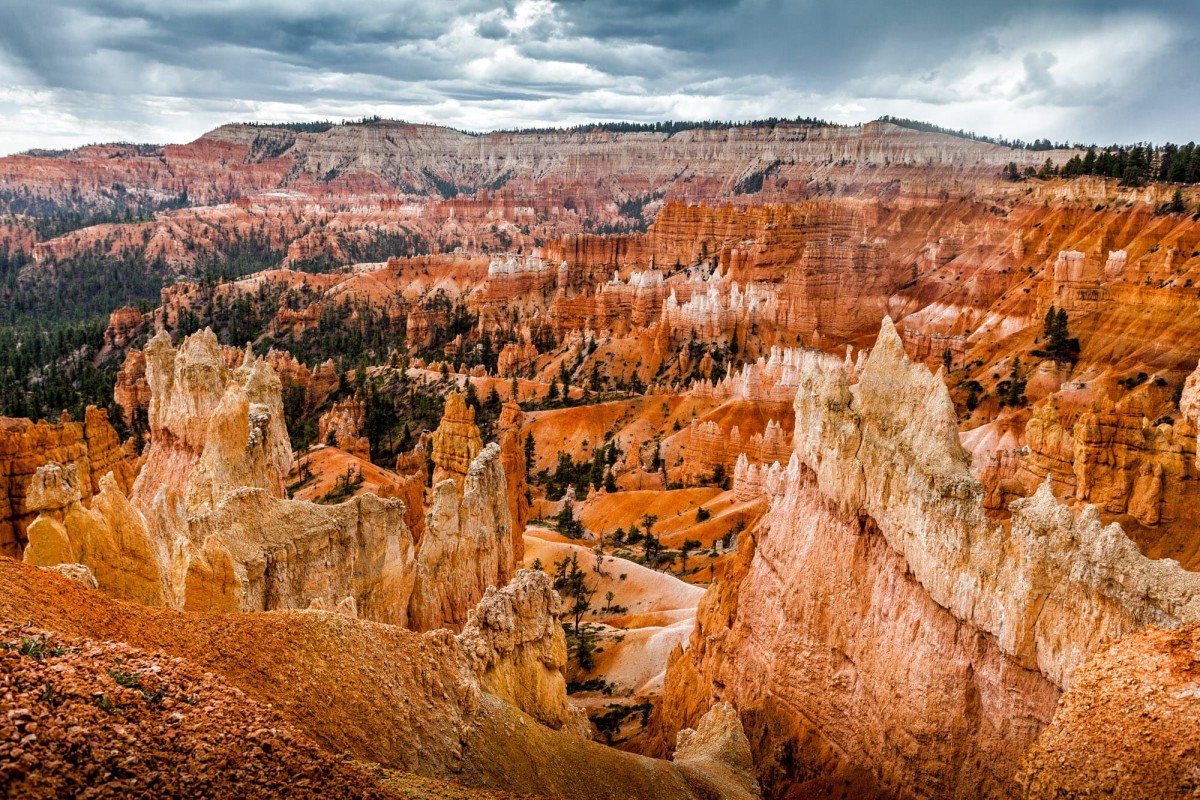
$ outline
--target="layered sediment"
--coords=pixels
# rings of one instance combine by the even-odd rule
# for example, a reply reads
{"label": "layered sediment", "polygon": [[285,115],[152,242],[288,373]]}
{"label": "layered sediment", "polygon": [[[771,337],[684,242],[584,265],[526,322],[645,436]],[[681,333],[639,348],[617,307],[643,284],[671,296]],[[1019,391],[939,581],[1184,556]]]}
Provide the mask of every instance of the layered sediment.
{"label": "layered sediment", "polygon": [[[411,514],[403,501],[364,494],[334,506],[288,499],[284,483],[293,459],[283,421],[280,380],[265,361],[246,354],[235,367],[210,331],[202,331],[173,348],[166,334],[157,335],[146,348],[150,438],[142,470],[128,495],[112,475],[101,480],[102,491],[86,506],[79,469],[52,464],[39,470],[30,486],[31,510],[38,510],[24,560],[44,567],[75,563],[91,573],[102,591],[124,599],[193,611],[236,612],[315,607],[423,630],[464,626],[469,612],[489,588],[507,585],[521,557],[514,520],[522,526],[527,512],[522,449],[517,438],[506,438],[507,456],[498,444],[478,451],[479,434],[460,395],[451,395],[440,435],[433,436],[435,462],[453,471],[469,455],[463,475],[453,472],[434,487],[431,507],[424,509],[424,457],[399,491],[423,517],[418,544],[404,517]],[[510,491],[505,475],[505,462],[523,466]],[[519,411],[508,410],[508,419],[519,425]]]}
{"label": "layered sediment", "polygon": [[795,453],[765,527],[741,540],[738,561],[706,596],[689,650],[673,655],[664,710],[667,732],[693,717],[713,697],[737,706],[755,748],[760,774],[777,791],[798,782],[856,782],[865,794],[948,797],[1013,797],[1020,759],[1055,712],[1056,701],[1088,658],[1107,644],[1151,625],[1175,627],[1200,616],[1200,576],[1185,572],[1173,561],[1148,561],[1117,525],[1104,526],[1090,506],[1077,516],[1055,499],[1047,482],[1030,498],[1013,502],[1007,526],[985,515],[983,488],[968,471],[969,459],[959,443],[956,413],[941,378],[909,360],[891,322],[887,319],[859,376],[848,366],[832,368],[817,356],[801,360],[797,374]]}
{"label": "layered sediment", "polygon": [[41,466],[53,462],[75,467],[80,500],[89,504],[93,496],[101,491],[101,481],[110,471],[117,487],[127,492],[134,481],[134,467],[127,459],[116,432],[109,423],[107,411],[89,407],[82,422],[75,422],[66,417],[57,423],[33,422],[23,419],[0,418],[0,555],[19,558],[27,541],[26,531],[39,509],[30,508],[27,498],[27,486]]}

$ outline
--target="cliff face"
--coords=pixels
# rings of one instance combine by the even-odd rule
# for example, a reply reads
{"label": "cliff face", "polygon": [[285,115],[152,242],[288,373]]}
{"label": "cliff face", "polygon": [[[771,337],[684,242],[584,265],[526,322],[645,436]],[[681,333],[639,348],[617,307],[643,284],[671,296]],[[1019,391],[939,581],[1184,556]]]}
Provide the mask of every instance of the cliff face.
{"label": "cliff face", "polygon": [[82,423],[65,419],[56,424],[18,419],[0,418],[0,555],[19,558],[27,541],[26,530],[38,511],[29,505],[26,498],[27,486],[41,466],[51,462],[70,465],[75,468],[80,500],[89,504],[94,495],[100,492],[102,479],[110,472],[117,487],[127,492],[134,480],[134,471],[125,454],[104,410],[88,408]]}
{"label": "cliff face", "polygon": [[[109,478],[90,509],[82,507],[79,474],[74,467],[40,470],[30,488],[34,510],[40,510],[24,559],[37,565],[80,564],[92,571],[101,589],[122,598],[196,611],[234,612],[315,606],[424,630],[445,627],[461,628],[487,588],[507,585],[521,556],[512,522],[525,525],[523,450],[518,438],[506,438],[507,456],[496,443],[481,451],[472,413],[457,393],[448,400],[446,418],[434,438],[434,460],[452,476],[436,484],[417,547],[405,521],[406,503],[365,494],[333,507],[286,499],[285,480],[293,459],[283,421],[280,380],[264,361],[245,354],[236,367],[209,330],[188,337],[177,350],[162,333],[146,348],[150,441],[143,468],[127,500],[116,481]],[[423,514],[424,462],[418,454],[415,472],[399,491]],[[510,491],[505,475],[506,459],[521,467]],[[463,456],[474,451],[461,477],[454,472]],[[519,408],[506,416],[519,427]]]}
{"label": "cliff face", "polygon": [[516,563],[505,473],[500,447],[492,442],[474,458],[463,480],[461,500],[457,484],[451,477],[435,484],[416,563],[416,581],[410,612],[412,626],[420,631],[442,627],[460,628],[468,611],[489,587],[505,585],[512,576]]}
{"label": "cliff face", "polygon": [[104,483],[89,510],[80,504],[79,473],[60,469],[43,470],[33,484],[42,510],[24,559],[40,565],[78,563],[93,571],[101,590],[125,599],[192,610],[243,611],[320,606],[404,625],[413,584],[413,541],[403,521],[404,504],[367,495],[333,508],[285,499],[284,482],[292,457],[284,425],[279,380],[262,360],[247,357],[234,369],[209,330],[187,338],[177,350],[162,333],[146,349],[150,436],[144,467],[127,498],[115,478]]}
{"label": "cliff face", "polygon": [[1070,687],[1076,670],[1098,648],[1147,625],[1176,626],[1200,616],[1200,578],[1169,562],[1146,560],[1116,524],[1104,527],[1090,507],[1077,517],[1055,500],[1047,483],[1032,497],[1014,502],[1008,528],[987,520],[982,487],[968,472],[969,459],[959,443],[956,416],[941,378],[909,360],[891,322],[887,319],[856,383],[853,369],[813,356],[798,363],[794,456],[786,472],[786,487],[757,536],[743,538],[738,561],[708,594],[689,650],[673,656],[664,713],[667,731],[688,722],[711,695],[738,707],[764,773],[778,790],[790,781],[854,779],[884,795],[948,797],[1015,797],[1018,760],[1051,718],[1059,691]]}
{"label": "cliff face", "polygon": [[433,479],[435,486],[445,480],[453,480],[461,496],[465,479],[474,459],[478,456],[483,446],[479,431],[475,423],[475,409],[467,405],[462,395],[457,392],[452,392],[447,396],[442,421],[433,433],[431,457],[435,465]]}

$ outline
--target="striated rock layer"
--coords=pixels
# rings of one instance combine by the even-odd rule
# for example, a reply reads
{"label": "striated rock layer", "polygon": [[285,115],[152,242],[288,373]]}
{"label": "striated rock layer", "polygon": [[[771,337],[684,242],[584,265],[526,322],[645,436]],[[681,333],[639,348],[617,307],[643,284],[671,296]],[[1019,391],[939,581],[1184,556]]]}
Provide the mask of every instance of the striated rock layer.
{"label": "striated rock layer", "polygon": [[110,471],[117,486],[127,492],[134,481],[134,469],[126,459],[116,432],[110,425],[106,411],[89,407],[82,422],[74,422],[66,418],[56,424],[18,419],[0,418],[0,555],[19,557],[27,541],[26,530],[42,506],[36,509],[28,506],[26,488],[40,466],[52,462],[75,466],[80,500],[88,503],[101,489],[100,482]]}
{"label": "striated rock layer", "polygon": [[668,676],[662,736],[694,719],[713,697],[734,703],[747,727],[764,781],[780,797],[791,784],[853,782],[862,794],[910,797],[1016,797],[1019,760],[1051,718],[1058,698],[1087,658],[1110,642],[1151,624],[1171,627],[1200,619],[1200,576],[1185,572],[1173,561],[1147,561],[1117,525],[1103,526],[1090,506],[1078,517],[1056,501],[1047,483],[1031,497],[1014,503],[1007,528],[985,517],[982,487],[968,472],[969,459],[959,443],[955,412],[941,378],[909,360],[891,322],[887,319],[856,384],[852,369],[814,356],[799,363],[794,449],[783,492],[763,528],[740,540],[739,560],[707,595],[688,651],[674,653]]}
{"label": "striated rock layer", "polygon": [[[90,508],[83,506],[82,475],[74,465],[41,468],[30,485],[32,508],[43,512],[33,524],[24,560],[44,567],[75,563],[90,571],[101,590],[120,598],[188,610],[227,612],[316,607],[401,625],[413,623],[421,629],[464,625],[468,612],[490,587],[506,585],[516,564],[508,493],[499,445],[493,445],[467,465],[461,497],[452,479],[437,486],[419,551],[405,519],[405,503],[364,493],[334,507],[286,498],[285,479],[293,459],[283,421],[280,381],[271,367],[248,353],[234,369],[210,330],[188,337],[177,350],[162,333],[146,347],[150,440],[143,468],[127,497],[115,477],[105,478]],[[423,483],[423,462],[402,493],[418,500]]]}

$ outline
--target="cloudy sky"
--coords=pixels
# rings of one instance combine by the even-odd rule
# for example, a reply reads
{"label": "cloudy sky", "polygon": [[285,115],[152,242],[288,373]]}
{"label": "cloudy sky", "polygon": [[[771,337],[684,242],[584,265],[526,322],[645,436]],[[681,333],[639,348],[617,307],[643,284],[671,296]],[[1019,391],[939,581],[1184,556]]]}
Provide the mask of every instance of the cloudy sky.
{"label": "cloudy sky", "polygon": [[735,119],[803,115],[850,123],[892,114],[1012,138],[1088,141],[1184,141],[1200,138],[1200,73],[1195,69],[1200,35],[1200,4],[1192,0],[1134,2],[1109,0],[748,0],[517,0],[505,3],[427,0],[0,0],[0,153],[103,141],[185,142],[224,122],[355,118],[371,114],[477,130],[523,126],[568,125],[598,120]]}

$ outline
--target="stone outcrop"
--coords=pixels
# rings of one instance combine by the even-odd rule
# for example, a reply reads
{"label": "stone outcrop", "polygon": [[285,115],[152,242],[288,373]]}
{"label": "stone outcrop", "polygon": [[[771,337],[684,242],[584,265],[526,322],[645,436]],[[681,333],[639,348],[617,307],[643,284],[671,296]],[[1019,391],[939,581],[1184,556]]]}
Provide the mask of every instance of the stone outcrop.
{"label": "stone outcrop", "polygon": [[1184,414],[1183,421],[1152,423],[1139,408],[1109,403],[1069,416],[1062,413],[1052,397],[1036,408],[1024,431],[1028,450],[1012,477],[1017,484],[1007,492],[1001,485],[999,493],[1027,495],[1049,474],[1056,494],[1095,505],[1105,514],[1128,515],[1146,527],[1179,520],[1195,523],[1196,447],[1195,423]]}
{"label": "stone outcrop", "polygon": [[467,405],[462,394],[452,391],[446,398],[443,416],[438,428],[433,432],[431,456],[434,464],[433,479],[435,486],[447,479],[454,481],[461,495],[465,478],[472,463],[483,447],[479,431],[475,423],[475,409]]}
{"label": "stone outcrop", "polygon": [[952,404],[940,378],[909,360],[890,320],[886,320],[860,375],[810,359],[797,374],[795,453],[785,473],[786,486],[762,529],[741,537],[737,564],[705,597],[688,651],[674,654],[668,673],[664,737],[695,719],[713,696],[737,707],[759,760],[759,774],[777,788],[803,780],[859,782],[863,794],[954,797],[1012,797],[1019,792],[1015,779],[1021,757],[1051,718],[1060,691],[1072,687],[1076,669],[1105,645],[1149,625],[1174,626],[1200,619],[1200,576],[1182,571],[1174,561],[1147,561],[1117,525],[1104,526],[1091,506],[1077,516],[1056,501],[1047,483],[1031,497],[1014,502],[1007,528],[985,516],[982,487],[969,473]]}
{"label": "stone outcrop", "polygon": [[508,492],[508,504],[513,540],[514,558],[518,564],[522,561],[524,552],[524,531],[530,515],[530,496],[526,478],[528,469],[522,433],[525,417],[518,402],[511,400],[504,404],[497,425],[499,433],[499,443]]}
{"label": "stone outcrop", "polygon": [[283,420],[280,382],[266,362],[247,356],[233,370],[210,330],[188,337],[177,350],[162,333],[146,347],[150,440],[144,466],[127,498],[115,478],[106,478],[90,509],[80,506],[79,475],[68,468],[42,470],[32,486],[43,514],[34,522],[26,560],[43,565],[78,562],[92,571],[101,589],[123,599],[200,611],[249,611],[281,608],[346,607],[369,618],[405,625],[415,576],[413,540],[403,521],[404,504],[367,495],[333,507],[286,499],[284,484],[292,456]]}
{"label": "stone outcrop", "polygon": [[318,442],[334,446],[364,460],[370,460],[370,444],[367,438],[361,434],[365,421],[365,403],[356,397],[350,397],[337,402],[326,412],[321,415],[318,421]]}
{"label": "stone outcrop", "polygon": [[765,466],[775,462],[786,463],[791,454],[790,437],[784,431],[781,423],[773,419],[768,419],[764,428],[744,438],[740,426],[735,424],[724,430],[718,423],[711,420],[693,422],[689,427],[689,435],[683,468],[685,482],[692,485],[708,481],[718,466],[727,477],[732,477],[739,461],[742,457]]}
{"label": "stone outcrop", "polygon": [[583,737],[590,737],[590,726],[584,713],[568,702],[563,670],[567,663],[566,640],[558,620],[562,602],[549,587],[549,579],[542,572],[522,570],[504,587],[489,586],[476,606],[472,607],[457,639],[478,678],[480,689],[510,703],[549,727]]}
{"label": "stone outcrop", "polygon": [[104,333],[104,344],[109,347],[123,349],[129,346],[137,336],[145,330],[146,321],[142,313],[135,308],[126,306],[112,312],[109,319],[109,323]]}
{"label": "stone outcrop", "polygon": [[426,488],[429,482],[429,475],[426,454],[426,445],[422,442],[407,453],[400,454],[397,458],[395,470],[402,488],[394,494],[403,501],[405,508],[404,522],[411,532],[415,543],[419,543],[423,535],[425,514],[425,502]]}
{"label": "stone outcrop", "polygon": [[510,342],[505,344],[498,355],[497,366],[497,374],[502,377],[527,376],[533,371],[538,355],[537,349],[530,343],[526,341],[521,343]]}
{"label": "stone outcrop", "polygon": [[149,535],[138,513],[131,505],[111,472],[100,479],[100,490],[91,500],[90,508],[83,506],[79,472],[73,464],[64,466],[53,462],[40,467],[29,485],[27,501],[31,510],[42,512],[29,527],[29,541],[23,560],[34,565],[58,567],[69,565],[80,566],[90,574],[96,587],[114,596],[149,605],[162,605],[166,597],[160,566],[166,554]]}
{"label": "stone outcrop", "polygon": [[131,495],[135,503],[153,512],[156,519],[194,515],[214,508],[225,494],[242,487],[260,487],[275,497],[286,497],[286,478],[293,457],[283,419],[280,379],[261,359],[249,358],[231,371],[213,332],[205,330],[185,339],[177,350],[165,333],[158,333],[146,348],[147,380],[152,392],[148,415],[151,445]]}
{"label": "stone outcrop", "polygon": [[1200,719],[1197,715],[1196,653],[1200,645],[1200,628],[1194,625],[1175,630],[1152,629],[1127,638],[1097,656],[1077,672],[1072,689],[1064,695],[1054,717],[1024,761],[1021,778],[1026,800],[1058,798],[1182,799],[1194,796],[1199,759],[1194,743],[1200,732]]}
{"label": "stone outcrop", "polygon": [[764,494],[773,498],[781,496],[785,488],[785,472],[779,461],[774,461],[770,465],[751,463],[744,453],[739,456],[735,466],[733,482],[734,495],[739,502],[746,502]]}
{"label": "stone outcrop", "polygon": [[[526,516],[523,451],[516,435],[506,438],[507,457],[496,443],[475,454],[459,484],[450,477],[435,485],[431,507],[424,509],[425,466],[421,447],[409,459],[415,468],[400,491],[425,518],[416,540],[404,520],[409,511],[403,502],[364,494],[334,507],[287,499],[284,481],[293,459],[283,421],[280,382],[269,365],[247,353],[234,369],[209,330],[187,338],[177,350],[162,333],[146,347],[150,437],[145,463],[128,500],[113,478],[106,478],[90,511],[80,504],[79,474],[74,467],[41,469],[30,487],[33,509],[43,512],[33,525],[26,560],[43,566],[78,562],[93,572],[102,590],[121,598],[195,611],[230,612],[312,607],[344,610],[365,618],[423,629],[463,626],[470,610],[489,588],[507,585],[521,556],[520,534],[512,529],[514,518],[523,526]],[[476,447],[480,437],[460,395],[451,395],[446,421],[433,441],[443,467],[456,467],[458,456]],[[505,478],[506,458],[517,468],[513,494]],[[506,416],[519,428],[519,408],[510,408]]]}
{"label": "stone outcrop", "polygon": [[409,611],[413,629],[426,630],[443,627],[461,628],[468,612],[490,586],[504,586],[512,576],[516,562],[505,472],[500,447],[492,442],[473,460],[464,479],[460,498],[458,485],[449,477],[435,484],[416,561],[416,582]]}
{"label": "stone outcrop", "polygon": [[[319,409],[337,389],[339,380],[335,365],[330,359],[310,369],[288,353],[271,348],[261,360],[271,367],[285,388],[299,387],[303,393],[305,408]],[[144,429],[148,427],[148,417],[152,391],[146,376],[146,353],[138,349],[129,349],[118,371],[113,400],[121,407],[122,417],[128,425],[134,425],[136,419]],[[227,368],[234,369],[241,366],[246,357],[246,351],[226,346],[220,346]]]}
{"label": "stone outcrop", "polygon": [[127,492],[134,480],[134,469],[123,451],[115,430],[110,426],[106,410],[89,407],[82,422],[74,422],[65,417],[59,423],[37,422],[21,419],[0,418],[0,554],[19,559],[27,540],[26,529],[36,515],[36,510],[28,505],[26,491],[38,468],[51,462],[74,466],[81,500],[86,506],[101,489],[100,482],[110,471],[117,487]]}

